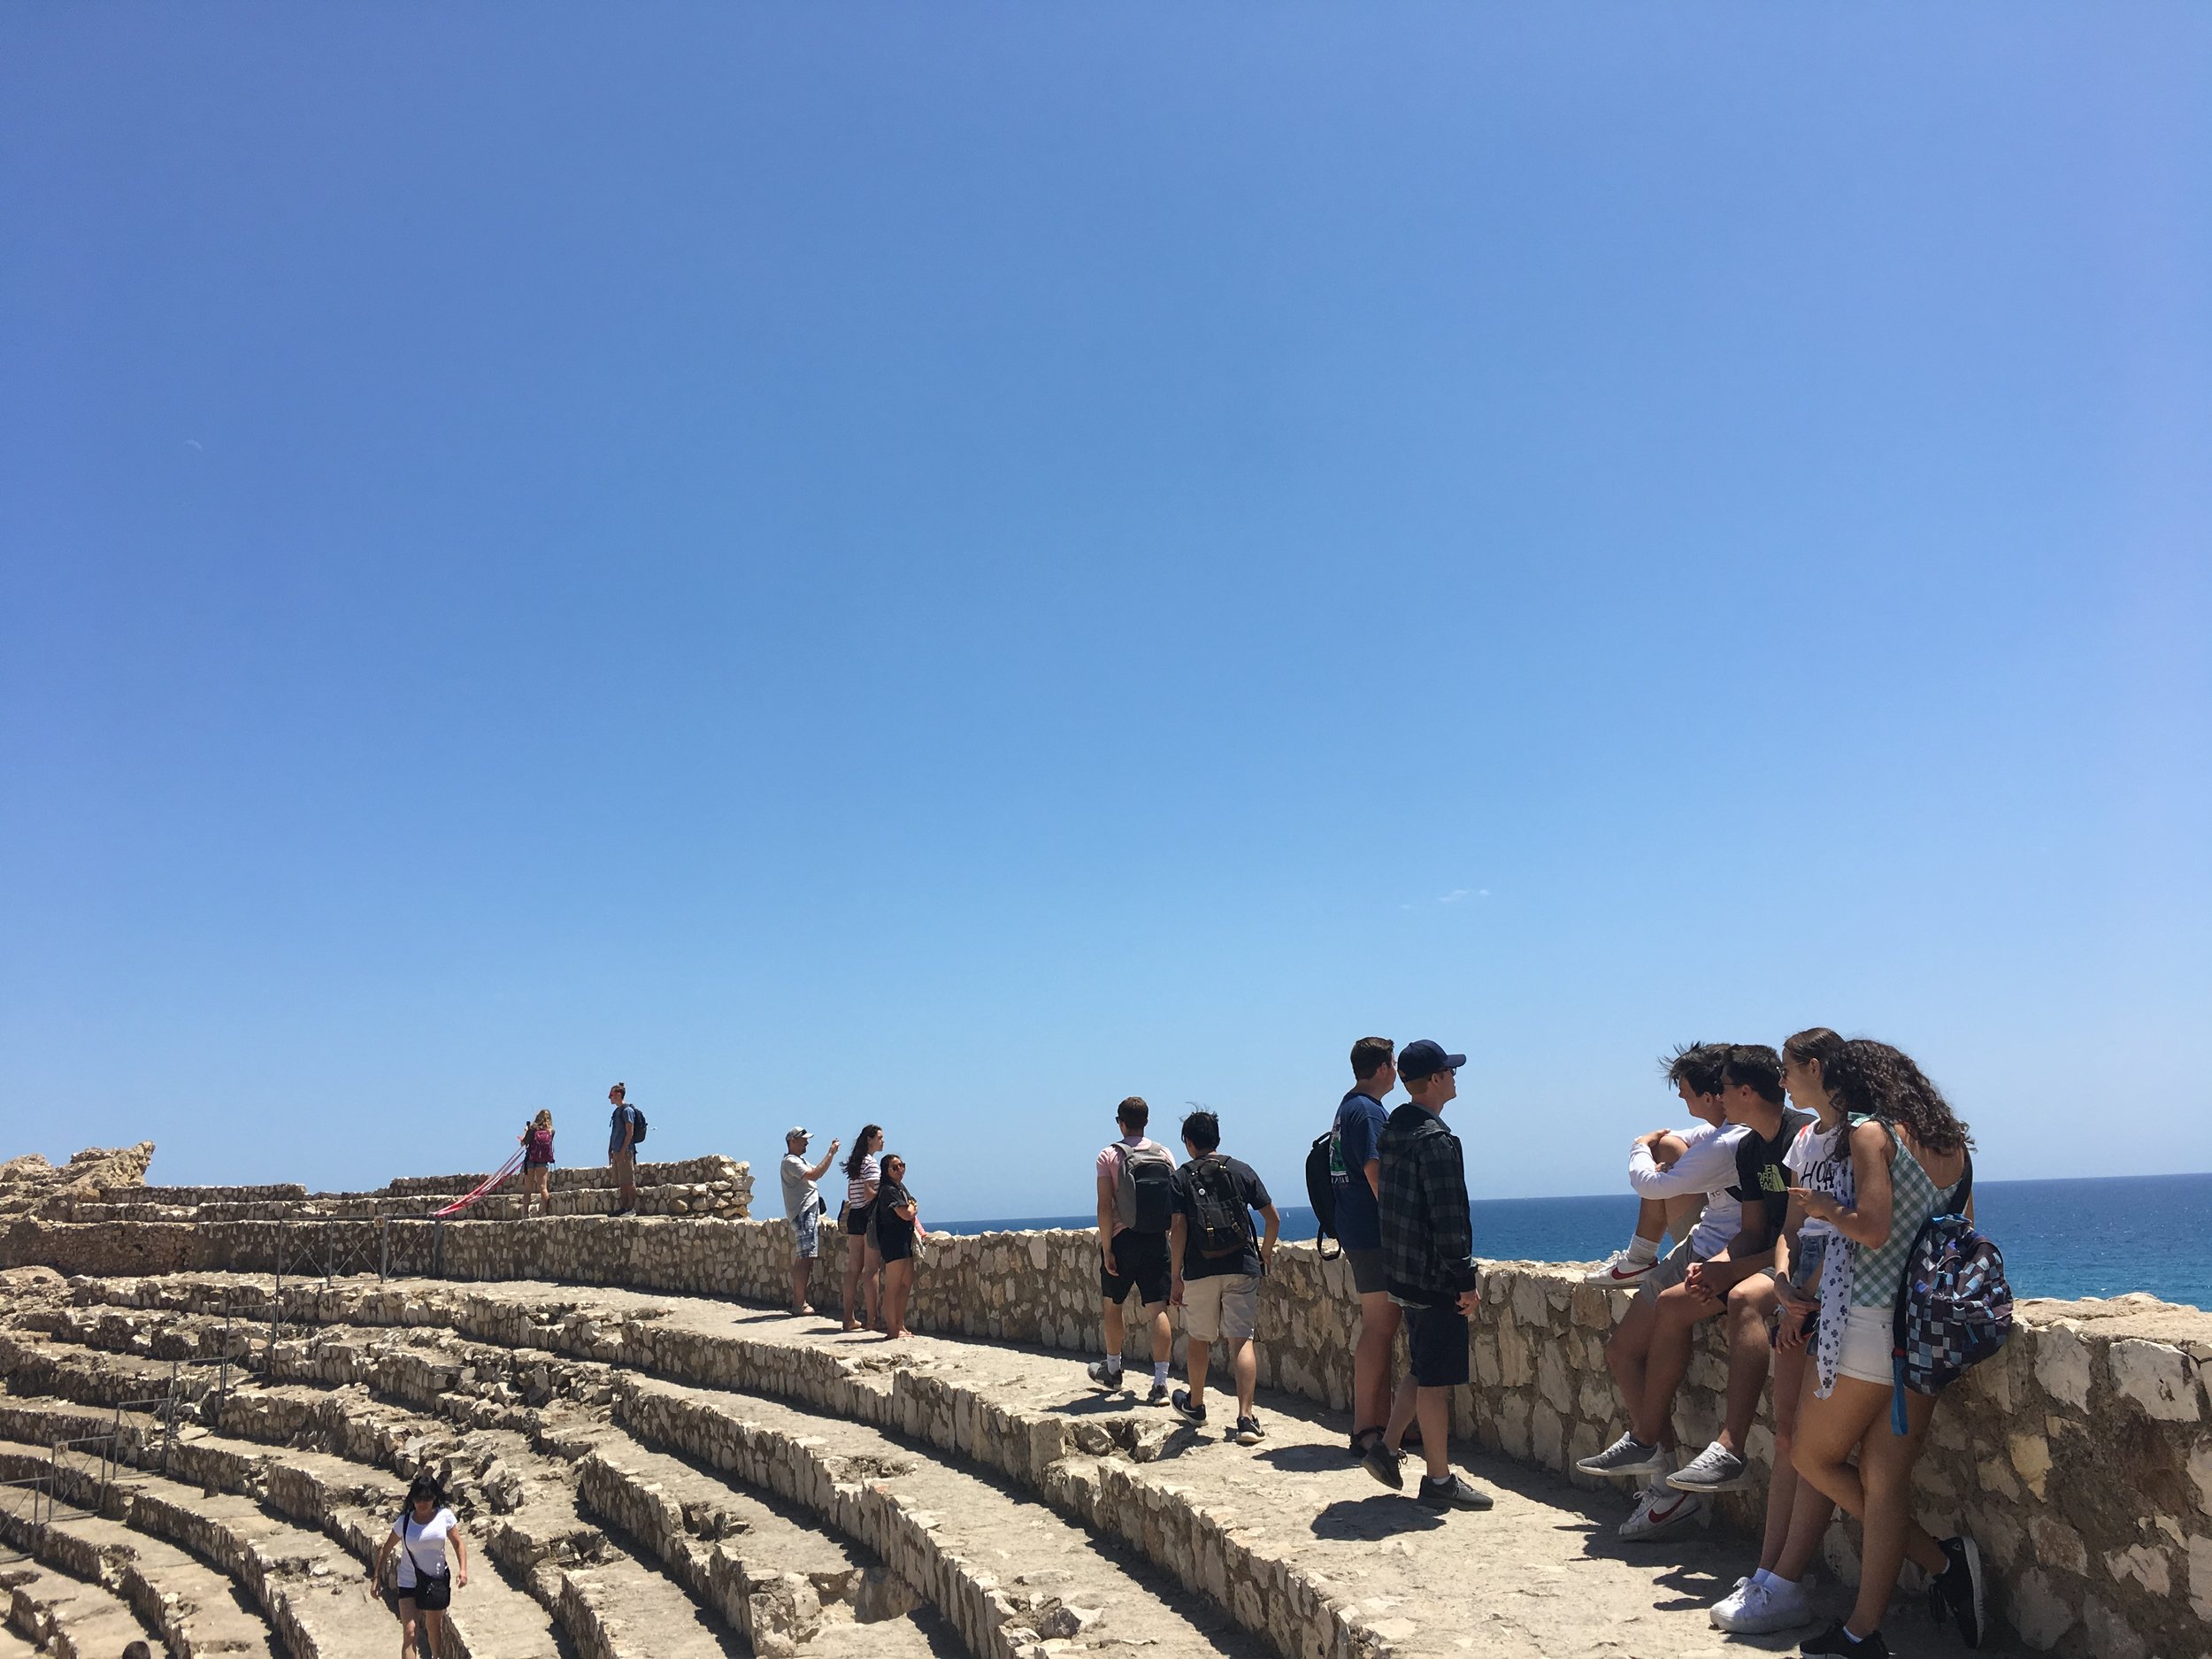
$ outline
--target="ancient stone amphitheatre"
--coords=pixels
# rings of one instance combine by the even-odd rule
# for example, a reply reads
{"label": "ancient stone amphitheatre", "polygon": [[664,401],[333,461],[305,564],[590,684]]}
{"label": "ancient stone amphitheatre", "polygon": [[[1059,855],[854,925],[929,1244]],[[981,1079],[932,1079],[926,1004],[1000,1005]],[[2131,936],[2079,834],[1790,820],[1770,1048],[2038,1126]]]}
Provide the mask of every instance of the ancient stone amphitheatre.
{"label": "ancient stone amphitheatre", "polygon": [[[913,1340],[895,1346],[778,1309],[789,1240],[780,1222],[748,1220],[749,1171],[721,1157],[644,1167],[645,1216],[614,1218],[603,1171],[561,1171],[554,1217],[513,1221],[501,1194],[454,1220],[427,1218],[477,1177],[418,1178],[370,1194],[147,1187],[145,1147],[0,1170],[0,1454],[6,1659],[25,1649],[112,1659],[134,1639],[171,1654],[390,1659],[398,1625],[369,1595],[365,1568],[411,1474],[428,1467],[448,1482],[480,1566],[453,1604],[452,1635],[467,1659],[700,1659],[737,1654],[1010,1655],[1688,1655],[1724,1651],[1702,1609],[1744,1571],[1758,1493],[1739,1494],[1720,1527],[1635,1553],[1612,1536],[1628,1499],[1556,1472],[1611,1431],[1615,1410],[1597,1348],[1612,1307],[1564,1270],[1503,1263],[1487,1276],[1462,1461],[1499,1495],[1494,1511],[1439,1518],[1373,1485],[1340,1451],[1348,1297],[1308,1246],[1286,1249],[1263,1310],[1266,1442],[1249,1449],[1085,1386],[1077,1357],[1094,1339],[1096,1308],[1086,1234],[1017,1233],[935,1241],[923,1273]],[[1957,1402],[1924,1469],[1930,1492],[1976,1525],[1999,1567],[2005,1616],[2038,1647],[2115,1655],[2205,1651],[2192,1572],[2208,1586],[2202,1315],[2105,1302],[2031,1314],[2020,1341]],[[1703,1354],[1683,1408],[1686,1435],[1710,1426],[1715,1356]],[[1904,1651],[1951,1651],[1952,1639],[1901,1610]],[[1851,1534],[1839,1525],[1830,1560],[1847,1578]]]}

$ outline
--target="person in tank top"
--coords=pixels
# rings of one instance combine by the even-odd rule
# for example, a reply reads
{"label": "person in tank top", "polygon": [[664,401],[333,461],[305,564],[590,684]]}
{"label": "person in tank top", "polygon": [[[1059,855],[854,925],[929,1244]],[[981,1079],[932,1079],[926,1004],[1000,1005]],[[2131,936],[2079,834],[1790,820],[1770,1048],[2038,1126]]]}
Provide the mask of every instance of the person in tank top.
{"label": "person in tank top", "polygon": [[1955,1201],[1968,1173],[1970,1137],[1941,1094],[1910,1058],[1888,1044],[1855,1039],[1825,1068],[1831,1094],[1847,1115],[1853,1196],[1850,1202],[1801,1186],[1791,1196],[1809,1219],[1827,1224],[1847,1246],[1848,1289],[1837,1295],[1833,1279],[1824,1285],[1822,1341],[1835,1340],[1832,1381],[1813,1367],[1796,1430],[1795,1466],[1801,1478],[1863,1523],[1861,1580],[1851,1614],[1804,1644],[1807,1655],[1887,1655],[1879,1626],[1907,1558],[1929,1577],[1932,1609],[1952,1618],[1970,1647],[1980,1645],[1985,1591],[1978,1546],[1968,1536],[1937,1540],[1913,1517],[1912,1474],[1936,1409],[1937,1396],[1905,1392],[1908,1432],[1901,1437],[1891,1427],[1893,1313],[1902,1275],[1923,1224]]}

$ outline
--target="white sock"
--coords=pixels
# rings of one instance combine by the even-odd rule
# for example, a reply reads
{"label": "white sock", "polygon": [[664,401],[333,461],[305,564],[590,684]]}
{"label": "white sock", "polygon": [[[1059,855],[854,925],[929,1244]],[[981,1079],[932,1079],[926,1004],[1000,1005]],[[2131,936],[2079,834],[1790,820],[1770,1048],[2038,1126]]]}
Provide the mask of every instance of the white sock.
{"label": "white sock", "polygon": [[1655,1262],[1658,1255],[1658,1241],[1646,1239],[1640,1235],[1632,1236],[1626,1256],[1631,1263],[1640,1264]]}
{"label": "white sock", "polygon": [[1170,1363],[1166,1361],[1156,1361],[1153,1366],[1153,1379],[1156,1387],[1165,1387],[1169,1377]]}
{"label": "white sock", "polygon": [[1800,1584],[1798,1580],[1787,1579],[1769,1570],[1765,1575],[1770,1590],[1793,1593],[1799,1591]]}
{"label": "white sock", "polygon": [[1752,1583],[1764,1586],[1772,1586],[1778,1582],[1771,1572],[1768,1570],[1763,1568],[1756,1571],[1752,1576]]}
{"label": "white sock", "polygon": [[1119,1375],[1124,1369],[1124,1357],[1118,1354],[1108,1354],[1104,1358],[1103,1363],[1108,1372],[1112,1375]]}

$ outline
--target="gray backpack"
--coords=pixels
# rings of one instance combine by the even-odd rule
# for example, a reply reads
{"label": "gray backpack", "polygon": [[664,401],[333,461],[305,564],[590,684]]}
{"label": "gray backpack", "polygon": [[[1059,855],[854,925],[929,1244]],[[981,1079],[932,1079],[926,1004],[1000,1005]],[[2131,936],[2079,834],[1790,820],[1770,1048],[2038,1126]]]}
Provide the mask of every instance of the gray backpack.
{"label": "gray backpack", "polygon": [[1164,1233],[1171,1225],[1174,1208],[1173,1193],[1174,1164],[1164,1150],[1153,1143],[1134,1148],[1118,1141],[1117,1217],[1124,1227],[1144,1233]]}

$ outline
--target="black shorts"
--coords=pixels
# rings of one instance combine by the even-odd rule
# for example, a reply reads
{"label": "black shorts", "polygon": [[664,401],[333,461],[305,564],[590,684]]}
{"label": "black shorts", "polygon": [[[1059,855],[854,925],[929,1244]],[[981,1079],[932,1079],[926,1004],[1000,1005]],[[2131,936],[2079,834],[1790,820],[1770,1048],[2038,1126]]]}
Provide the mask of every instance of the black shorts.
{"label": "black shorts", "polygon": [[1451,1387],[1467,1383],[1470,1376],[1469,1320],[1455,1306],[1440,1308],[1407,1306],[1403,1310],[1412,1374],[1417,1386],[1424,1387]]}
{"label": "black shorts", "polygon": [[914,1238],[910,1228],[902,1230],[895,1235],[879,1233],[876,1242],[879,1257],[885,1263],[909,1259],[914,1255]]}
{"label": "black shorts", "polygon": [[1102,1253],[1100,1269],[1101,1293],[1104,1301],[1117,1305],[1124,1302],[1133,1288],[1145,1306],[1162,1305],[1170,1301],[1171,1276],[1167,1233],[1146,1233],[1127,1228],[1115,1236],[1113,1248],[1118,1272],[1107,1273]]}
{"label": "black shorts", "polygon": [[872,1205],[853,1206],[849,1205],[844,1214],[843,1229],[848,1235],[858,1237],[867,1234]]}
{"label": "black shorts", "polygon": [[413,1601],[419,1611],[443,1611],[450,1606],[452,1580],[449,1573],[435,1577],[419,1576],[414,1586],[401,1588],[398,1593],[401,1599]]}

